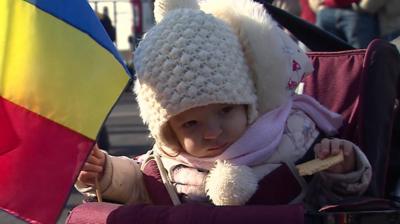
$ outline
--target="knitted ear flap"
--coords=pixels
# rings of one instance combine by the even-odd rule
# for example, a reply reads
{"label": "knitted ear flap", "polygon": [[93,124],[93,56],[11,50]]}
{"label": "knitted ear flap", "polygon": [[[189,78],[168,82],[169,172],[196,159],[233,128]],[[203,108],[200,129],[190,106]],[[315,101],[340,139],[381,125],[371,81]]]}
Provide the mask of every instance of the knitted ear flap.
{"label": "knitted ear flap", "polygon": [[199,9],[199,4],[198,6],[197,0],[156,0],[154,4],[154,16],[157,24],[158,23],[159,23],[164,17],[166,13],[170,11],[175,9],[182,8]]}
{"label": "knitted ear flap", "polygon": [[294,71],[301,77],[303,73],[312,71],[310,62],[304,52],[300,50],[295,42],[277,24],[266,11],[262,5],[251,0],[208,0],[200,3],[200,8],[204,11],[213,15],[229,24],[239,38],[248,64],[251,70],[253,82],[255,82],[258,101],[258,109],[261,114],[269,111],[279,106],[283,103],[287,101],[292,91],[288,87],[288,82],[293,79],[292,63],[299,62],[297,69],[301,67],[303,69]]}

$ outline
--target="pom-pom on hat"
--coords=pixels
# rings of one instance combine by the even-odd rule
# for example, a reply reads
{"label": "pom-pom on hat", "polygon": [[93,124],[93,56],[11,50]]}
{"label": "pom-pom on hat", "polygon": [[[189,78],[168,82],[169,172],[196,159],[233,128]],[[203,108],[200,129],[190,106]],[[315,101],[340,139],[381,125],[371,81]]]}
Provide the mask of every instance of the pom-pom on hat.
{"label": "pom-pom on hat", "polygon": [[[161,129],[171,117],[189,109],[214,103],[243,104],[248,106],[248,119],[250,124],[257,116],[255,88],[238,38],[227,24],[211,15],[205,13],[199,9],[196,1],[168,0],[155,2],[155,11],[158,24],[148,31],[134,53],[134,61],[137,78],[135,85],[135,91],[142,119],[149,127],[151,134],[158,144],[162,144]],[[181,4],[184,8],[179,8]]]}

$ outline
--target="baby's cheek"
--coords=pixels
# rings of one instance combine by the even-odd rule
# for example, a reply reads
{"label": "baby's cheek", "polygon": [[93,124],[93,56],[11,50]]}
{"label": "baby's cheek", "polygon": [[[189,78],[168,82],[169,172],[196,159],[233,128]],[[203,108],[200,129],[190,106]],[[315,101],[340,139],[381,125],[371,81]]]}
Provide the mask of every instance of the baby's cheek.
{"label": "baby's cheek", "polygon": [[195,142],[197,141],[191,138],[185,138],[183,142],[183,146],[185,151],[191,154],[196,153],[196,149],[198,148],[198,143]]}

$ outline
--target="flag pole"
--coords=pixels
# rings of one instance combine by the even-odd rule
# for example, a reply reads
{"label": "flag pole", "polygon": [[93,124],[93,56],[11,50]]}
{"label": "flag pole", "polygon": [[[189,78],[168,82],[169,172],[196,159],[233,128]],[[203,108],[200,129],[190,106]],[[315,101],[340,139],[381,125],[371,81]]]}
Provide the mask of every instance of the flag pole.
{"label": "flag pole", "polygon": [[102,196],[100,188],[100,186],[97,176],[95,179],[95,185],[97,200],[98,202],[102,202]]}

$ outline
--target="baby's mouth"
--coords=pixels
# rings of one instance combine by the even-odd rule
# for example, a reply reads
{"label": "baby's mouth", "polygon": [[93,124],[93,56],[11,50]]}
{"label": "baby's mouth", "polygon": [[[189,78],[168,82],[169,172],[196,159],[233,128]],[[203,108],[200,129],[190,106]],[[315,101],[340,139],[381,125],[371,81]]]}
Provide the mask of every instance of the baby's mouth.
{"label": "baby's mouth", "polygon": [[224,144],[211,148],[208,149],[208,151],[213,151],[225,149],[228,145],[228,143],[224,143]]}

